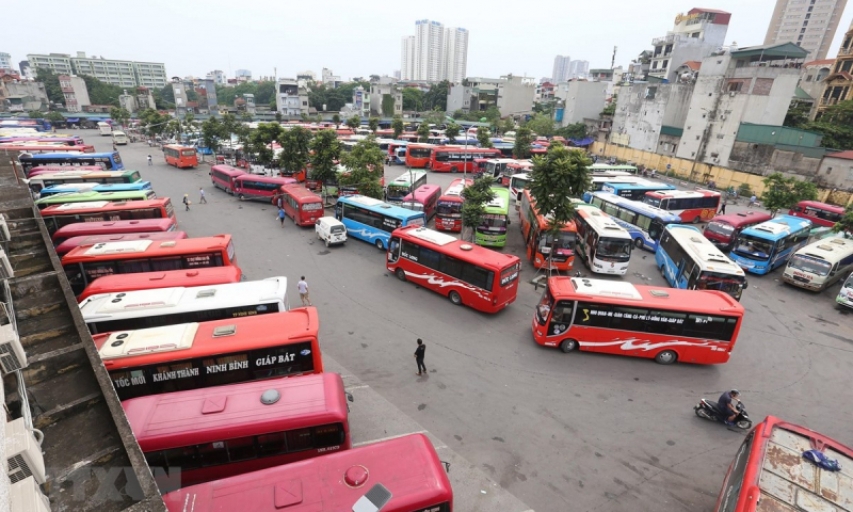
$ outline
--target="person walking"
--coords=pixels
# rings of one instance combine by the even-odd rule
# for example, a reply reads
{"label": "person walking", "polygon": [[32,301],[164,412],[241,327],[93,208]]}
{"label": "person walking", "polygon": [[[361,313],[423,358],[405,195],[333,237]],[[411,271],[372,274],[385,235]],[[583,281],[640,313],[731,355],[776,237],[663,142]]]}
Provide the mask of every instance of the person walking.
{"label": "person walking", "polygon": [[721,203],[721,205],[719,213],[722,215],[726,214],[727,198],[724,194]]}
{"label": "person walking", "polygon": [[426,347],[423,342],[422,339],[418,338],[416,352],[415,350],[414,355],[418,367],[418,371],[417,375],[426,374],[427,370],[424,363],[425,351]]}
{"label": "person walking", "polygon": [[190,211],[190,201],[188,197],[188,194],[184,194],[182,201],[185,206],[185,211]]}
{"label": "person walking", "polygon": [[152,166],[152,156],[149,154],[147,157],[147,164],[148,166]]}
{"label": "person walking", "polygon": [[755,194],[754,194],[750,197],[749,201],[748,208],[753,208],[751,207],[757,206],[757,198]]}
{"label": "person walking", "polygon": [[300,296],[301,301],[303,306],[312,306],[309,295],[309,288],[304,276],[300,276],[300,280],[297,284],[297,288]]}
{"label": "person walking", "polygon": [[285,219],[286,217],[284,209],[280,208],[279,207],[278,213],[278,217],[280,221],[281,227],[284,227]]}
{"label": "person walking", "polygon": [[200,200],[200,204],[207,204],[206,196],[203,187],[200,187],[199,190]]}

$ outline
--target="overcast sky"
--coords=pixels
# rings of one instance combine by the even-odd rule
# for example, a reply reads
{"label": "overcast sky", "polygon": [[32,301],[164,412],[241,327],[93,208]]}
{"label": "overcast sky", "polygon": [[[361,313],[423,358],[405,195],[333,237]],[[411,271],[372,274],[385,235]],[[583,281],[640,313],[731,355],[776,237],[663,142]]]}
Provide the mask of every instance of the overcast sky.
{"label": "overcast sky", "polygon": [[[741,46],[762,45],[775,0],[704,0],[700,3],[670,0],[637,1],[619,0],[577,2],[539,1],[428,1],[320,0],[315,2],[208,0],[143,0],[138,2],[91,0],[1,0],[0,7],[6,19],[0,39],[0,51],[12,54],[14,67],[30,53],[84,53],[113,59],[164,62],[169,76],[204,76],[209,70],[222,69],[230,78],[236,69],[249,69],[254,77],[265,76],[295,76],[298,71],[311,70],[319,76],[325,66],[344,78],[392,73],[400,68],[401,37],[414,34],[416,19],[428,19],[470,30],[467,76],[495,77],[510,73],[540,78],[550,75],[555,54],[589,61],[592,68],[610,67],[613,46],[618,46],[616,64],[625,66],[643,50],[651,48],[651,40],[672,29],[675,15],[697,6],[732,12],[732,18],[726,41]],[[847,6],[828,57],[834,57],[853,14],[853,7]]]}

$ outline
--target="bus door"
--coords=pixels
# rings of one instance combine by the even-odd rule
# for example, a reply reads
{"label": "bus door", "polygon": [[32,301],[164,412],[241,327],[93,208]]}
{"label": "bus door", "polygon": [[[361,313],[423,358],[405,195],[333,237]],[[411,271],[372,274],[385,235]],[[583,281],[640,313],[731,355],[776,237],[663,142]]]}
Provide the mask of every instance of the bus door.
{"label": "bus door", "polygon": [[558,336],[568,331],[573,326],[577,307],[577,301],[559,301],[555,306],[550,316],[547,332],[547,336]]}
{"label": "bus door", "polygon": [[401,250],[401,245],[399,237],[392,237],[389,242],[388,257],[388,261],[394,263],[399,259]]}
{"label": "bus door", "polygon": [[688,277],[686,289],[693,290],[697,288],[697,284],[699,280],[700,269],[699,265],[694,265],[694,266]]}
{"label": "bus door", "polygon": [[679,282],[684,274],[687,263],[686,259],[682,258],[677,265],[677,267],[674,277],[673,275],[674,287],[678,287]]}

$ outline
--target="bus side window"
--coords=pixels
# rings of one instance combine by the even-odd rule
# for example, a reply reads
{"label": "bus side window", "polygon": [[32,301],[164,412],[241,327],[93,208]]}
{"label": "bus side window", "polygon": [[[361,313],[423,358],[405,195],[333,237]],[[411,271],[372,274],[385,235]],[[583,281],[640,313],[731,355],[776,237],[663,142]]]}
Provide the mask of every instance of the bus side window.
{"label": "bus side window", "polygon": [[390,242],[389,249],[388,260],[392,262],[396,262],[399,258],[400,254],[400,248],[401,246],[399,237],[393,237]]}

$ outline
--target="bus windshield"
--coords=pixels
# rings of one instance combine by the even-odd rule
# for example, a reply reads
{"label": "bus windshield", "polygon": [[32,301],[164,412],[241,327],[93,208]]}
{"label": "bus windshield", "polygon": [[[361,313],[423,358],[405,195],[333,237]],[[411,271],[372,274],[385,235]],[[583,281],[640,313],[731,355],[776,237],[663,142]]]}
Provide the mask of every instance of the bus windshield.
{"label": "bus windshield", "polygon": [[734,233],[735,229],[733,225],[723,223],[715,222],[710,222],[706,228],[710,232],[721,235],[728,238]]}
{"label": "bus windshield", "polygon": [[539,303],[535,309],[536,318],[539,324],[543,326],[547,324],[548,317],[553,304],[553,296],[547,289]]}
{"label": "bus windshield", "polygon": [[488,230],[495,231],[505,231],[507,224],[507,219],[506,215],[498,214],[484,214],[481,223],[481,227]]}
{"label": "bus windshield", "polygon": [[824,260],[813,258],[799,254],[795,254],[788,263],[788,266],[801,271],[821,276],[827,276],[831,269],[830,263]]}
{"label": "bus windshield", "polygon": [[632,243],[633,243],[631,239],[616,239],[602,238],[599,242],[596,248],[596,255],[599,257],[613,259],[616,261],[628,261],[630,258]]}
{"label": "bus windshield", "polygon": [[733,252],[745,256],[762,260],[769,260],[774,248],[774,243],[765,239],[759,238],[749,235],[741,235],[738,239]]}
{"label": "bus windshield", "polygon": [[441,215],[461,215],[461,211],[462,203],[455,201],[439,201],[437,204],[437,213]]}
{"label": "bus windshield", "polygon": [[699,277],[696,289],[707,290],[717,290],[730,294],[728,295],[739,294],[742,289],[745,282],[745,277],[736,275],[705,271]]}
{"label": "bus windshield", "polygon": [[569,231],[563,231],[561,230],[555,238],[551,233],[544,233],[540,241],[540,251],[544,254],[550,253],[551,247],[555,247],[558,254],[573,250],[576,242],[576,233]]}

